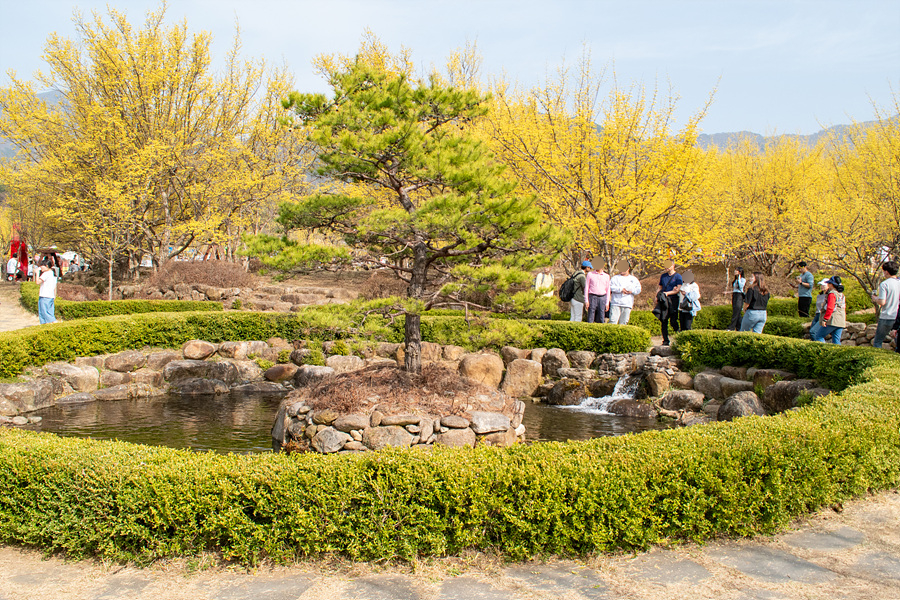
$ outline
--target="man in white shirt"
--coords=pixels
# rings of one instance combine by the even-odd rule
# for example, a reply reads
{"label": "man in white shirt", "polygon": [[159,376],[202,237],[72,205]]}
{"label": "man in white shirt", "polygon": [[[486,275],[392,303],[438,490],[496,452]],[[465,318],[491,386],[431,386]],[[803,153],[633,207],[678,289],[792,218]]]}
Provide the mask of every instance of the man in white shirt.
{"label": "man in white shirt", "polygon": [[55,300],[57,284],[57,277],[48,265],[48,260],[41,260],[40,272],[36,277],[36,281],[40,286],[38,307],[39,319],[40,324],[55,323]]}
{"label": "man in white shirt", "polygon": [[18,267],[18,260],[14,257],[10,257],[7,263],[6,268],[6,272],[8,281],[15,281],[16,272]]}
{"label": "man in white shirt", "polygon": [[874,347],[881,348],[884,340],[891,330],[898,313],[898,307],[900,307],[900,279],[898,279],[898,271],[900,267],[895,261],[887,261],[882,264],[884,279],[879,286],[877,294],[873,292],[872,297],[873,303],[881,307],[876,333],[872,343]]}
{"label": "man in white shirt", "polygon": [[610,306],[609,323],[614,324],[627,325],[634,302],[634,296],[641,292],[641,286],[639,280],[630,273],[630,266],[627,260],[619,260],[616,266],[618,273],[610,279]]}

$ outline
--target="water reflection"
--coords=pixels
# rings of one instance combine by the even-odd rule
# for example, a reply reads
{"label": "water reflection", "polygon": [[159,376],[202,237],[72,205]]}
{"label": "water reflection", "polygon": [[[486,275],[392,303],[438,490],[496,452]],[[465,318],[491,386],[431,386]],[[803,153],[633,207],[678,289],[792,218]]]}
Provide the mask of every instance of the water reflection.
{"label": "water reflection", "polygon": [[577,406],[571,407],[553,406],[542,404],[526,403],[523,423],[526,428],[526,440],[531,441],[557,441],[584,440],[598,437],[622,435],[629,433],[672,428],[671,423],[663,423],[654,418],[637,418],[612,415],[600,409]]}

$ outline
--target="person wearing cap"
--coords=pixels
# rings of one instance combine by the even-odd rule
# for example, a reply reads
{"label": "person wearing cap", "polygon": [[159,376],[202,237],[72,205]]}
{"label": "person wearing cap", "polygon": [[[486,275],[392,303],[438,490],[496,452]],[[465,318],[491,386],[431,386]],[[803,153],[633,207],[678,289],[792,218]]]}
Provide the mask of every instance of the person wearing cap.
{"label": "person wearing cap", "polygon": [[592,264],[586,260],[581,263],[581,271],[575,276],[575,288],[574,295],[570,303],[570,322],[581,322],[583,319],[583,313],[585,305],[586,273],[592,269]]}
{"label": "person wearing cap", "polygon": [[844,289],[840,276],[834,275],[826,281],[826,298],[824,311],[821,315],[819,325],[812,340],[823,343],[826,336],[831,335],[832,344],[840,345],[843,331],[846,324],[846,301],[843,293]]}
{"label": "person wearing cap", "polygon": [[796,279],[798,286],[798,312],[800,317],[809,317],[809,310],[812,300],[812,290],[814,283],[814,275],[808,270],[806,261],[801,261],[798,266],[800,267],[800,274]]}
{"label": "person wearing cap", "polygon": [[900,308],[900,279],[898,279],[898,264],[894,261],[886,261],[881,265],[884,279],[879,286],[877,294],[873,292],[872,297],[873,303],[881,308],[875,335],[872,345],[877,348],[881,348],[884,340],[892,329],[894,322],[898,315],[898,308]]}
{"label": "person wearing cap", "polygon": [[610,278],[610,303],[609,324],[627,325],[629,321],[634,302],[634,297],[642,292],[640,281],[630,273],[630,265],[627,260],[622,259],[616,263],[617,274]]}
{"label": "person wearing cap", "polygon": [[692,322],[697,313],[701,310],[700,299],[701,295],[699,287],[691,270],[686,270],[683,276],[683,283],[678,295],[679,300],[678,307],[678,313],[679,323],[681,331],[690,331],[692,328]]}
{"label": "person wearing cap", "polygon": [[606,273],[602,267],[598,266],[595,270],[586,274],[587,320],[588,323],[604,323],[609,306],[609,288],[610,276]]}
{"label": "person wearing cap", "polygon": [[827,286],[828,278],[824,278],[819,282],[820,290],[817,296],[815,305],[816,309],[809,331],[810,339],[813,339],[815,333],[818,328],[821,315],[824,310],[827,293]]}
{"label": "person wearing cap", "polygon": [[683,281],[682,276],[676,272],[674,260],[667,260],[665,264],[666,270],[660,277],[657,293],[658,296],[661,293],[667,297],[668,303],[668,311],[665,319],[661,319],[661,326],[663,341],[663,345],[670,345],[668,326],[670,323],[675,334],[679,331],[680,325],[678,319],[678,313],[679,294]]}

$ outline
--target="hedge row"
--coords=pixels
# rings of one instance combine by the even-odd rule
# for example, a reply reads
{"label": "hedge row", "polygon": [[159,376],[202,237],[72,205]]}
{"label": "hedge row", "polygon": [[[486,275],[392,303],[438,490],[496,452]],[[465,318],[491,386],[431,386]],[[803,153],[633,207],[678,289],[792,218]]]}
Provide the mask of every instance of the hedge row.
{"label": "hedge row", "polygon": [[426,453],[398,449],[355,455],[218,455],[111,442],[69,439],[11,429],[0,431],[0,542],[21,544],[76,557],[94,555],[114,560],[146,562],[163,557],[221,551],[225,558],[253,564],[264,558],[284,562],[333,552],[353,559],[377,560],[457,553],[472,549],[500,551],[514,560],[537,555],[580,555],[601,551],[643,549],[652,544],[771,533],[802,514],[871,490],[886,489],[900,484],[900,420],[895,391],[900,384],[900,362],[893,354],[744,334],[685,332],[678,341],[690,360],[720,365],[728,357],[760,366],[791,366],[780,360],[787,347],[798,371],[827,381],[836,365],[851,386],[798,410],[769,418],[747,417],[731,422],[581,442],[522,445],[511,448],[439,449]]}
{"label": "hedge row", "polygon": [[[69,301],[57,298],[55,302],[55,311],[57,318],[68,320],[117,315],[166,312],[224,311],[221,302],[205,301],[151,300],[78,301]],[[39,287],[35,282],[23,282],[20,287],[20,304],[31,312],[37,314]]]}

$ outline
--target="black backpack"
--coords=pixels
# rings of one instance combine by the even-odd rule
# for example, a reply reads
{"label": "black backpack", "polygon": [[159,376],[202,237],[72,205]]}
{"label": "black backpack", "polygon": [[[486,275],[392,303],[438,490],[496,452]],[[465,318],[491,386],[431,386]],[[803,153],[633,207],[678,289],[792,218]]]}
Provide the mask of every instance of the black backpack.
{"label": "black backpack", "polygon": [[578,273],[577,271],[561,285],[559,289],[559,298],[561,301],[568,302],[572,300],[575,294],[576,286],[576,278]]}

